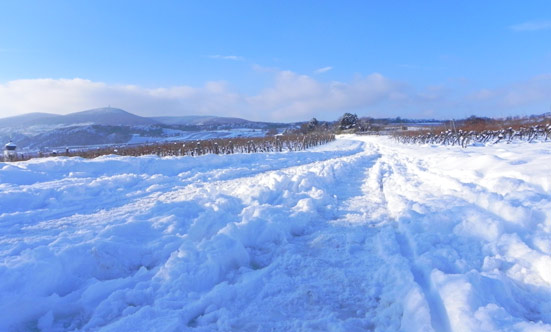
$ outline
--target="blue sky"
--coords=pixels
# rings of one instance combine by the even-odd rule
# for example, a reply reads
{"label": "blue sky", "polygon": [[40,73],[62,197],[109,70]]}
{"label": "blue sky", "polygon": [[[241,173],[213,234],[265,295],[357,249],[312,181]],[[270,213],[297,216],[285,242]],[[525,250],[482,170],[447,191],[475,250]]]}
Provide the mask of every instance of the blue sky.
{"label": "blue sky", "polygon": [[109,105],[142,115],[178,115],[205,114],[243,117],[256,120],[283,121],[306,120],[312,117],[333,121],[346,111],[363,116],[458,118],[471,115],[498,116],[537,114],[551,111],[551,1],[176,1],[0,1],[0,117],[32,112],[66,113]]}

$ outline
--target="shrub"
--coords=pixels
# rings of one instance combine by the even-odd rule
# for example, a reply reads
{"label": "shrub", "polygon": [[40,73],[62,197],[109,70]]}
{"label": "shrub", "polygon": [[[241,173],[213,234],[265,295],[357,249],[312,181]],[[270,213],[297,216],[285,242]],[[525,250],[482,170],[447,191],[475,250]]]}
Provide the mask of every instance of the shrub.
{"label": "shrub", "polygon": [[357,125],[358,121],[358,117],[356,114],[346,113],[338,120],[338,126],[339,130],[345,130],[354,129]]}

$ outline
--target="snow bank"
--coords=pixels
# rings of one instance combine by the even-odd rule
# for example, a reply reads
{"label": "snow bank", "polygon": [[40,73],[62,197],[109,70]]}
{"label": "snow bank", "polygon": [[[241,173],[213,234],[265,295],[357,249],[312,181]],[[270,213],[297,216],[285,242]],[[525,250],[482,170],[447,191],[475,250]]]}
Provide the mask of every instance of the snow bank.
{"label": "snow bank", "polygon": [[551,329],[551,186],[548,169],[551,159],[549,144],[521,144],[471,148],[400,146],[385,138],[343,137],[327,145],[303,152],[167,158],[109,156],[91,160],[59,157],[0,165],[0,330],[18,331],[164,331],[185,330],[210,331],[330,330],[335,331],[547,331]]}

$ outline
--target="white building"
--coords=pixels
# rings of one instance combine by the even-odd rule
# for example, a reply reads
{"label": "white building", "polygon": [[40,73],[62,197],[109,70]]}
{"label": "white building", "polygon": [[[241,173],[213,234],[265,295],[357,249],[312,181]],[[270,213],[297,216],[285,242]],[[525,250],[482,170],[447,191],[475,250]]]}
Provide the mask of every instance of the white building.
{"label": "white building", "polygon": [[11,161],[16,159],[17,155],[16,149],[16,145],[11,141],[5,145],[4,152],[4,161]]}

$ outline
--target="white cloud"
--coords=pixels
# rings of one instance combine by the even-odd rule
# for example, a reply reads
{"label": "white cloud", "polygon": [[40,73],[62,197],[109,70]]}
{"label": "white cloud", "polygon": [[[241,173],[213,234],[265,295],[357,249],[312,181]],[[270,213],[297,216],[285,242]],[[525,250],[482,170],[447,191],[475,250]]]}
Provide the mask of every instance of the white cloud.
{"label": "white cloud", "polygon": [[349,83],[336,82],[322,83],[306,75],[300,75],[290,71],[281,71],[276,75],[274,86],[263,90],[260,94],[247,98],[247,102],[253,109],[262,110],[270,110],[272,118],[282,121],[289,118],[306,119],[315,114],[320,117],[332,119],[338,117],[342,112],[360,110],[377,104],[382,101],[389,100],[398,95],[401,88],[400,84],[392,81],[377,73],[364,77],[359,77]]}
{"label": "white cloud", "polygon": [[333,69],[333,67],[329,66],[325,66],[327,67],[323,67],[315,70],[314,73],[319,74],[321,74],[329,71]]}
{"label": "white cloud", "polygon": [[[478,101],[495,105],[504,109],[512,109],[524,107],[528,107],[542,103],[548,102],[547,107],[551,106],[551,79],[551,75],[540,75],[528,80],[508,85],[492,90],[485,89],[477,92],[473,97],[478,97]],[[549,110],[541,109],[542,113]]]}
{"label": "white cloud", "polygon": [[237,61],[244,61],[245,59],[245,58],[241,56],[231,55],[210,55],[209,58],[216,59],[228,60]]}
{"label": "white cloud", "polygon": [[269,120],[286,121],[304,120],[314,116],[324,116],[329,119],[337,118],[342,112],[372,105],[383,99],[389,99],[396,90],[398,85],[378,74],[357,78],[349,83],[334,82],[322,83],[306,75],[302,75],[289,71],[273,72],[274,78],[273,85],[254,95],[247,95],[236,93],[224,82],[207,82],[203,87],[178,86],[149,89],[133,85],[114,85],[82,79],[35,79],[11,81],[0,85],[0,117],[4,117],[33,112],[42,112],[64,114],[107,105],[121,108],[133,113],[146,116],[204,114],[243,117],[254,120]]}
{"label": "white cloud", "polygon": [[457,118],[474,114],[488,116],[543,113],[549,110],[551,90],[551,75],[542,75],[528,80],[491,89],[473,90],[448,84],[437,85],[416,89],[405,83],[393,80],[377,73],[356,77],[348,82],[321,82],[308,75],[303,75],[290,71],[269,71],[273,77],[273,82],[256,93],[248,95],[234,91],[227,82],[220,81],[208,82],[199,87],[183,86],[160,87],[151,89],[133,85],[116,85],[82,79],[31,79],[11,81],[0,85],[0,118],[33,112],[42,112],[63,114],[110,105],[142,116],[179,115],[212,115],[241,117],[252,120],[275,121],[300,121],[315,117],[319,119],[334,120],[345,112],[354,112],[361,116],[388,117],[422,117],[428,114],[437,118]]}
{"label": "white cloud", "polygon": [[525,22],[520,24],[512,25],[510,28],[515,31],[534,31],[551,29],[551,21],[547,20],[543,21],[533,21]]}
{"label": "white cloud", "polygon": [[202,87],[178,86],[163,88],[149,89],[133,85],[114,85],[75,78],[77,79],[36,79],[11,81],[5,84],[0,84],[0,116],[4,117],[33,112],[42,112],[64,114],[109,105],[121,108],[133,113],[146,116],[165,115],[210,114],[230,113],[234,111],[233,107],[237,104],[240,97],[229,90],[225,82],[208,82]]}

